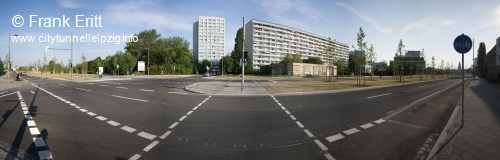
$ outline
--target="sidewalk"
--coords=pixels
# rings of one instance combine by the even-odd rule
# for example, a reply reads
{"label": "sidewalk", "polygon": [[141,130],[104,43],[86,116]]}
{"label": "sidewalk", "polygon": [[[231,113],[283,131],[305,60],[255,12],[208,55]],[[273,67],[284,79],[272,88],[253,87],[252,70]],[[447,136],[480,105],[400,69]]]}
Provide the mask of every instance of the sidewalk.
{"label": "sidewalk", "polygon": [[[446,155],[443,159],[457,160],[484,159],[489,160],[500,159],[500,91],[483,79],[478,80],[471,82],[465,93],[465,124],[451,140],[449,144],[443,150]],[[461,119],[458,113],[456,120],[458,124]]]}

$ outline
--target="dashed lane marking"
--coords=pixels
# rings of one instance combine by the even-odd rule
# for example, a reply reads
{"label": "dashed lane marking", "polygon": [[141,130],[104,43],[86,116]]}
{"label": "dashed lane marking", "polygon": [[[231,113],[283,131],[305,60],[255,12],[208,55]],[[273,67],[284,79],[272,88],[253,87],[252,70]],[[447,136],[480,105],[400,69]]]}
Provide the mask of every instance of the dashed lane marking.
{"label": "dashed lane marking", "polygon": [[334,156],[332,156],[328,153],[323,155],[326,156],[324,157],[328,160],[334,160],[336,159],[332,157]]}
{"label": "dashed lane marking", "polygon": [[139,89],[140,91],[153,92],[156,90],[151,90],[143,89]]}
{"label": "dashed lane marking", "polygon": [[137,134],[139,136],[147,139],[152,140],[157,137],[155,136],[157,135],[150,134],[145,132],[141,132]]}
{"label": "dashed lane marking", "polygon": [[113,126],[117,126],[121,124],[119,123],[111,120],[107,122],[109,124]]}
{"label": "dashed lane marking", "polygon": [[124,126],[122,127],[121,128],[121,129],[126,131],[130,133],[132,133],[136,131],[137,130],[128,126]]}
{"label": "dashed lane marking", "polygon": [[304,129],[304,131],[308,136],[312,138],[313,137],[315,136],[307,129]]}
{"label": "dashed lane marking", "polygon": [[328,149],[324,144],[317,139],[314,140],[314,141],[323,151],[327,151]]}
{"label": "dashed lane marking", "polygon": [[350,129],[345,131],[343,131],[346,135],[350,135],[358,132],[361,131],[355,128]]}
{"label": "dashed lane marking", "polygon": [[63,86],[67,86],[67,85],[59,83],[56,84]]}
{"label": "dashed lane marking", "polygon": [[135,154],[135,155],[128,159],[129,160],[138,160],[141,156],[139,154]]}
{"label": "dashed lane marking", "polygon": [[88,92],[92,90],[89,90],[81,88],[75,87],[75,89],[84,91]]}
{"label": "dashed lane marking", "polygon": [[175,122],[168,128],[173,129],[177,124],[178,126],[179,122]]}
{"label": "dashed lane marking", "polygon": [[104,121],[108,119],[106,118],[101,116],[97,116],[96,118],[102,121]]}
{"label": "dashed lane marking", "polygon": [[96,114],[92,112],[87,112],[87,114],[91,116],[95,116]]}
{"label": "dashed lane marking", "polygon": [[115,97],[125,99],[131,100],[145,102],[149,102],[147,100],[139,99],[132,98],[120,96],[114,95],[111,96]]}
{"label": "dashed lane marking", "polygon": [[295,121],[297,125],[301,128],[304,128],[304,126],[301,122],[297,121]]}
{"label": "dashed lane marking", "polygon": [[[17,91],[18,98],[20,102],[21,107],[23,108],[23,112],[27,120],[26,122],[29,127],[30,134],[33,136],[32,138],[36,148],[42,147],[46,147],[47,146],[43,138],[38,136],[40,135],[40,132],[38,128],[37,128],[36,124],[27,108],[26,104],[23,97],[22,96],[20,91]],[[51,159],[53,158],[51,153],[49,150],[45,149],[39,149],[41,150],[37,152],[40,159]]]}
{"label": "dashed lane marking", "polygon": [[369,123],[359,126],[364,129],[367,129],[374,126],[372,123]]}
{"label": "dashed lane marking", "polygon": [[379,119],[375,121],[374,122],[378,124],[385,122],[385,120],[383,119]]}
{"label": "dashed lane marking", "polygon": [[14,92],[0,96],[0,98],[2,98],[13,94],[17,92]]}
{"label": "dashed lane marking", "polygon": [[168,131],[161,136],[160,137],[161,139],[165,139],[168,135],[170,135],[172,131]]}
{"label": "dashed lane marking", "polygon": [[189,93],[177,92],[169,92],[167,93],[176,94],[187,94]]}
{"label": "dashed lane marking", "polygon": [[148,152],[150,150],[160,142],[158,141],[153,141],[153,142],[144,148],[143,151]]}
{"label": "dashed lane marking", "polygon": [[369,99],[379,97],[389,95],[393,93],[385,93],[387,94],[383,94],[374,96],[367,97],[365,97]]}
{"label": "dashed lane marking", "polygon": [[332,142],[345,138],[344,136],[340,134],[337,134],[332,136],[326,137],[326,139],[328,142]]}
{"label": "dashed lane marking", "polygon": [[124,89],[129,89],[126,87],[117,87],[115,88]]}

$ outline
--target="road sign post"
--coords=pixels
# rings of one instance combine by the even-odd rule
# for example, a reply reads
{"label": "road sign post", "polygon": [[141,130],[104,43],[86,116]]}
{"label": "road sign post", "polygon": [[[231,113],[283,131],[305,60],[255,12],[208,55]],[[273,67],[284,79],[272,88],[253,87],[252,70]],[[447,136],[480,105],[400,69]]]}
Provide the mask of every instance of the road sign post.
{"label": "road sign post", "polygon": [[464,54],[470,51],[472,47],[472,42],[471,38],[466,35],[464,35],[463,33],[457,37],[454,41],[454,49],[461,54],[462,54],[462,61],[461,65],[462,75],[462,112],[461,127],[465,126],[464,125]]}

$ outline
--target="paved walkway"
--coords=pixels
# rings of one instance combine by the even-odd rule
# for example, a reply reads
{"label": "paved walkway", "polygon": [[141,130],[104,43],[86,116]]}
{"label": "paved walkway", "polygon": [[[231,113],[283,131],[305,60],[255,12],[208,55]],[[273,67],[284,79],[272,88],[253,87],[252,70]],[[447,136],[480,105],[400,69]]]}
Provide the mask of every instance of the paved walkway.
{"label": "paved walkway", "polygon": [[214,95],[269,95],[269,94],[266,89],[262,87],[256,82],[251,80],[249,81],[245,81],[244,86],[243,93],[241,90],[241,81],[237,80],[239,81],[231,81],[227,82],[223,81],[199,82],[199,84],[194,84],[186,87],[186,91],[187,90],[194,92],[207,94]]}
{"label": "paved walkway", "polygon": [[[476,159],[487,160],[491,159],[500,160],[500,91],[483,79],[480,79],[470,83],[468,89],[465,93],[465,121],[464,128],[460,129],[458,133],[453,138],[448,145],[451,149],[447,151],[448,153],[448,159],[455,160],[465,160]],[[457,122],[461,119],[457,117]]]}

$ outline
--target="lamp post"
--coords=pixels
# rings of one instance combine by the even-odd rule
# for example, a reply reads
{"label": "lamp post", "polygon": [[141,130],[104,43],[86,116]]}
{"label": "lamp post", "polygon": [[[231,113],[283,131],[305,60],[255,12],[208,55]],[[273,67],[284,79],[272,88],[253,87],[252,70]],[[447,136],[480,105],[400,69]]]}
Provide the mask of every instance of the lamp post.
{"label": "lamp post", "polygon": [[[52,48],[51,48],[47,46],[46,47],[46,51],[48,52],[50,50],[70,50],[71,57],[70,60],[70,71],[71,69],[70,76],[70,80],[73,80],[73,39],[72,41],[73,37],[72,39],[73,35],[72,37],[73,34],[71,34],[71,48],[69,49]],[[55,53],[54,56],[55,58]]]}
{"label": "lamp post", "polygon": [[[10,77],[11,71],[10,73],[11,67],[11,58],[10,47],[11,35],[9,30],[8,41],[8,52],[7,61],[8,65],[7,74],[7,78],[10,79]],[[16,34],[14,34],[14,36],[19,36]]]}

